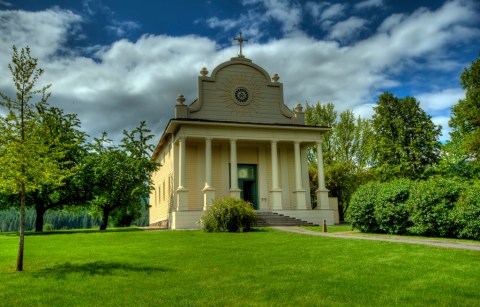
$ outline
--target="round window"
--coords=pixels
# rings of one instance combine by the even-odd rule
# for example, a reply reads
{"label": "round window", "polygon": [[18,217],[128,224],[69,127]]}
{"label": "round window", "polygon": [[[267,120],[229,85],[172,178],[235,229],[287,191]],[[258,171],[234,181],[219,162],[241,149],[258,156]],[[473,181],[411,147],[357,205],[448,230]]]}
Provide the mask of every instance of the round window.
{"label": "round window", "polygon": [[233,91],[234,101],[238,104],[243,105],[247,105],[250,101],[251,97],[248,90],[244,87],[238,87]]}

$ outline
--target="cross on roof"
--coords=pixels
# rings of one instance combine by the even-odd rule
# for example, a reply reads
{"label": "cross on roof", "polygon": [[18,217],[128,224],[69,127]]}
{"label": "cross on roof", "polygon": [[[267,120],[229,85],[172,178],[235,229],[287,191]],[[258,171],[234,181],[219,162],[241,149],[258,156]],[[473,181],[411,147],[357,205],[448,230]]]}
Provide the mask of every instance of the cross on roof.
{"label": "cross on roof", "polygon": [[242,50],[242,43],[244,42],[248,42],[248,39],[243,38],[242,36],[242,32],[239,32],[239,36],[235,38],[232,39],[235,40],[239,42],[239,57],[243,57]]}

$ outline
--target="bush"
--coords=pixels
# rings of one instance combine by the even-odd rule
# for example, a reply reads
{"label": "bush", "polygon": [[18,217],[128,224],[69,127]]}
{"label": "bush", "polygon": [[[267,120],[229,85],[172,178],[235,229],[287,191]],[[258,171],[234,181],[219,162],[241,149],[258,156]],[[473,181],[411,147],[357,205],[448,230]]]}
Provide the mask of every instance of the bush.
{"label": "bush", "polygon": [[379,228],[375,218],[375,201],[380,185],[379,183],[371,182],[358,188],[356,192],[352,195],[349,207],[347,214],[347,221],[350,222],[353,229],[358,229],[363,232],[377,232]]}
{"label": "bush", "polygon": [[46,223],[43,226],[43,231],[47,232],[52,231],[54,230],[54,226],[52,224]]}
{"label": "bush", "polygon": [[405,234],[406,230],[409,225],[408,216],[409,215],[405,204],[409,197],[412,181],[407,179],[398,179],[379,185],[375,199],[374,212],[375,219],[380,230],[390,234]]}
{"label": "bush", "polygon": [[409,233],[416,235],[444,237],[453,237],[455,234],[455,227],[453,219],[453,209],[456,203],[465,187],[465,184],[456,180],[441,178],[432,178],[427,181],[419,182],[413,186],[407,206],[410,213],[410,219],[413,224],[408,230]]}
{"label": "bush", "polygon": [[453,212],[453,217],[457,231],[457,235],[459,238],[480,239],[480,181],[477,181],[476,183],[465,188],[464,193],[460,197]]}
{"label": "bush", "polygon": [[243,232],[250,231],[256,224],[257,219],[255,211],[250,203],[243,200],[229,197],[219,200],[215,200],[208,209],[203,217],[199,221],[202,228],[207,232]]}

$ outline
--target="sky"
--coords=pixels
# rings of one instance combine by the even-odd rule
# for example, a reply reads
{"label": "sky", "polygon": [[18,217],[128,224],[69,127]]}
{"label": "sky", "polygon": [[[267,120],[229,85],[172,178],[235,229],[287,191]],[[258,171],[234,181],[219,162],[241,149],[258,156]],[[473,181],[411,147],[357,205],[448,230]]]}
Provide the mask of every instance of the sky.
{"label": "sky", "polygon": [[13,97],[14,91],[11,75],[8,69],[12,54],[12,45],[22,48],[28,45],[39,66],[45,71],[37,85],[52,84],[50,105],[62,108],[65,112],[78,114],[83,130],[93,137],[99,137],[104,130],[115,140],[119,139],[123,130],[132,130],[143,120],[158,141],[169,119],[173,118],[176,96],[183,93],[188,103],[196,99],[197,77],[202,66],[210,70],[238,54],[238,45],[233,39],[241,31],[248,42],[244,43],[243,54],[271,74],[278,73],[284,88],[285,103],[291,108],[298,104],[333,103],[339,112],[350,109],[363,118],[370,118],[380,94],[388,90],[399,97],[414,96],[436,124],[443,125],[442,142],[448,139],[450,108],[466,95],[460,84],[460,74],[480,53],[480,2],[473,0],[434,1],[430,0],[409,1],[377,0],[353,1],[243,0],[128,1],[105,0],[0,0],[0,91]]}

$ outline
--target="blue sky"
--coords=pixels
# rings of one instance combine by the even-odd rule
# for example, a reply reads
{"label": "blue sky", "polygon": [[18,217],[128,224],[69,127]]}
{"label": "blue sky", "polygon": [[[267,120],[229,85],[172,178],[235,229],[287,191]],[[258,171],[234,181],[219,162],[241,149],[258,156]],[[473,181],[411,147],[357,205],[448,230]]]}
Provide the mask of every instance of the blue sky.
{"label": "blue sky", "polygon": [[465,95],[458,82],[462,70],[476,58],[480,49],[480,4],[476,1],[462,0],[440,1],[395,1],[381,0],[347,1],[249,0],[228,1],[210,0],[167,1],[67,0],[62,1],[36,0],[0,0],[0,91],[12,95],[11,77],[7,68],[13,43],[18,47],[29,46],[45,72],[40,84],[52,83],[50,103],[63,108],[66,112],[78,114],[86,131],[94,137],[105,131],[116,138],[123,129],[133,129],[142,119],[159,137],[169,119],[173,116],[176,95],[184,94],[189,102],[196,98],[196,77],[204,65],[211,71],[218,65],[237,55],[238,47],[232,39],[241,30],[249,41],[244,46],[244,54],[271,74],[278,73],[284,85],[285,102],[290,108],[299,103],[333,102],[339,112],[349,108],[362,117],[370,117],[379,94],[387,90],[399,96],[415,96],[437,124],[444,127],[442,140],[448,139],[448,122],[451,106]]}

